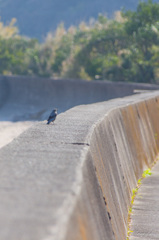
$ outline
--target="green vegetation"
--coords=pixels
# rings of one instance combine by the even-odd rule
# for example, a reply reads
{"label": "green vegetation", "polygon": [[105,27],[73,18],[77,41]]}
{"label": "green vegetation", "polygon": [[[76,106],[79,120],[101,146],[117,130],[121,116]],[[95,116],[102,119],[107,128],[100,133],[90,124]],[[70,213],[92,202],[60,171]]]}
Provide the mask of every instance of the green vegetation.
{"label": "green vegetation", "polygon": [[[135,198],[137,194],[143,179],[147,177],[148,176],[152,175],[151,169],[149,168],[145,170],[144,171],[141,178],[138,180],[136,188],[133,188],[132,191],[131,202],[128,213],[128,227],[127,236],[127,240],[129,240],[130,236],[133,231],[131,230],[130,229],[131,217],[132,211],[132,207],[134,203]],[[156,164],[156,161],[155,162]]]}
{"label": "green vegetation", "polygon": [[142,175],[142,178],[144,178],[148,176],[152,175],[151,169],[149,168],[145,170]]}
{"label": "green vegetation", "polygon": [[155,83],[159,81],[159,4],[149,0],[146,2],[140,2],[137,7],[136,11],[130,11],[116,12],[114,19],[109,19],[103,15],[99,15],[97,20],[91,21],[88,25],[84,22],[80,23],[78,27],[71,26],[67,31],[61,23],[54,34],[49,33],[44,43],[40,43],[35,39],[28,39],[18,35],[17,27],[16,29],[13,20],[9,26],[5,26],[0,22],[0,74],[11,74],[22,75],[41,76],[59,78],[81,78],[89,80],[97,79],[106,79],[112,81],[137,82]]}

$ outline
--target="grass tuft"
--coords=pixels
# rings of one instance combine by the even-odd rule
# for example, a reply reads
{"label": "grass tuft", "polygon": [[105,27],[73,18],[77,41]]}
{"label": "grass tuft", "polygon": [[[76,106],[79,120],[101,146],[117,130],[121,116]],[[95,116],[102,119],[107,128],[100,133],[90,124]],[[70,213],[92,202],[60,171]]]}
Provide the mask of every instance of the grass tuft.
{"label": "grass tuft", "polygon": [[148,176],[152,175],[152,172],[150,168],[149,168],[145,170],[144,171],[141,178],[138,180],[136,188],[133,188],[132,191],[131,202],[128,212],[128,223],[127,238],[125,239],[129,240],[130,236],[133,231],[131,230],[130,229],[131,218],[132,212],[132,207],[134,203],[135,198],[138,192],[138,188],[139,189],[142,182],[142,178],[143,179]]}

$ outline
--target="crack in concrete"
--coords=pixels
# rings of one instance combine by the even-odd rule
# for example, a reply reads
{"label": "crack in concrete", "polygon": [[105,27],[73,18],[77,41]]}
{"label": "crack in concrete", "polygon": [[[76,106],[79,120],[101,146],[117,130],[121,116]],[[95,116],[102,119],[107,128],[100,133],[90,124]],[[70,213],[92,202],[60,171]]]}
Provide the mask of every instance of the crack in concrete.
{"label": "crack in concrete", "polygon": [[[90,146],[90,144],[89,143],[75,142],[70,143],[66,142],[60,142],[61,144],[74,145],[79,145]],[[58,143],[56,142],[49,142],[52,143]]]}
{"label": "crack in concrete", "polygon": [[86,143],[78,143],[74,142],[76,143],[70,143],[73,145],[83,145],[90,146],[90,144]]}

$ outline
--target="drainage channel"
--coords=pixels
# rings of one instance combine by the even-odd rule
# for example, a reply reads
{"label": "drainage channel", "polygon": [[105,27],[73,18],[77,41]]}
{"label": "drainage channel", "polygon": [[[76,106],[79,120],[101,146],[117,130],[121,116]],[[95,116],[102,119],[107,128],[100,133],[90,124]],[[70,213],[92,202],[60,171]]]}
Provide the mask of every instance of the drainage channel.
{"label": "drainage channel", "polygon": [[151,170],[151,175],[143,179],[140,188],[139,188],[133,204],[132,207],[131,221],[130,228],[130,235],[128,239],[133,240],[146,240],[159,239],[159,186],[159,162],[157,162]]}

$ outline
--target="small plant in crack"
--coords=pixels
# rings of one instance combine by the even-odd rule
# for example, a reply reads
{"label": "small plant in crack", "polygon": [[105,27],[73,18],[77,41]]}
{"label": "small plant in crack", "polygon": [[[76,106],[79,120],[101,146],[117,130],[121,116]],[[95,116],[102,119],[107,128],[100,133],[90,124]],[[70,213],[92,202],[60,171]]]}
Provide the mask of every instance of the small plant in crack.
{"label": "small plant in crack", "polygon": [[145,170],[142,175],[142,178],[144,178],[148,176],[152,175],[151,169],[149,168]]}
{"label": "small plant in crack", "polygon": [[133,188],[132,191],[131,202],[128,212],[128,225],[127,234],[127,238],[125,239],[129,240],[130,238],[131,233],[133,232],[130,228],[131,219],[132,211],[132,207],[134,203],[134,201],[140,187],[142,180],[143,179],[148,176],[152,175],[151,169],[149,168],[145,170],[144,171],[141,178],[138,180],[136,188]]}

